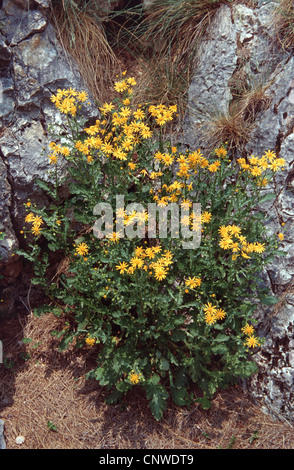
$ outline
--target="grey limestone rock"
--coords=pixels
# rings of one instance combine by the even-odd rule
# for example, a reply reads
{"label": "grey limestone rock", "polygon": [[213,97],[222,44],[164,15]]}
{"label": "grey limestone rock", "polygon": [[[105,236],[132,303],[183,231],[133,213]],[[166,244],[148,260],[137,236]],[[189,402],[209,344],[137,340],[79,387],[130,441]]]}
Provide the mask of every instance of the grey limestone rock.
{"label": "grey limestone rock", "polygon": [[265,337],[265,342],[255,358],[260,372],[248,383],[251,393],[262,400],[271,412],[282,414],[292,421],[294,417],[294,253],[294,91],[294,57],[278,48],[273,41],[272,15],[277,2],[260,2],[255,10],[244,5],[222,6],[218,11],[206,33],[199,50],[199,56],[188,94],[188,106],[184,122],[183,135],[183,142],[192,148],[200,147],[205,151],[207,147],[201,133],[203,126],[208,126],[211,114],[228,112],[232,98],[231,87],[232,81],[241,64],[245,78],[257,83],[266,84],[266,93],[269,105],[257,113],[252,133],[244,150],[247,155],[253,154],[261,157],[266,150],[276,151],[277,155],[285,160],[285,170],[275,177],[274,187],[278,198],[266,205],[267,216],[266,225],[269,234],[277,234],[283,226],[284,238],[281,246],[286,256],[277,256],[261,275],[262,282],[269,286],[278,300],[278,304],[267,306],[258,306],[256,314],[259,334]]}
{"label": "grey limestone rock", "polygon": [[[54,29],[43,12],[47,2],[37,2],[42,8],[38,10],[23,9],[21,3],[4,0],[0,14],[3,25],[0,46],[5,53],[5,65],[0,76],[2,87],[2,102],[0,102],[0,170],[1,174],[0,217],[0,226],[5,233],[5,239],[0,242],[1,265],[12,261],[13,251],[19,246],[20,232],[23,226],[25,212],[23,204],[29,196],[42,204],[46,203],[36,184],[36,179],[41,177],[45,179],[48,177],[49,163],[43,151],[49,144],[48,127],[59,119],[50,100],[50,95],[60,88],[73,88],[88,91],[76,64],[65,52],[56,38]],[[89,118],[97,115],[96,108],[89,92],[89,104],[86,104],[86,113]]]}
{"label": "grey limestone rock", "polygon": [[4,437],[4,422],[1,418],[0,421],[0,450],[6,449],[6,443]]}

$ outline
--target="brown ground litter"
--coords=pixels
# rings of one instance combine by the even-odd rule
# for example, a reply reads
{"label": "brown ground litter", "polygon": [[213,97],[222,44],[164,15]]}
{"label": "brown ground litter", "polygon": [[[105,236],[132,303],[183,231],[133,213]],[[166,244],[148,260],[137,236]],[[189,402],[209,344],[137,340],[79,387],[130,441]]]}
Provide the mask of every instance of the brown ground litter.
{"label": "brown ground litter", "polygon": [[[85,374],[95,366],[95,351],[91,348],[78,350],[71,347],[63,353],[57,351],[57,340],[50,331],[60,329],[63,320],[50,314],[37,318],[29,314],[0,322],[0,336],[3,342],[5,364],[0,366],[0,416],[5,422],[5,440],[8,449],[24,448],[29,449],[215,449],[219,448],[252,449],[294,449],[294,437],[292,425],[284,420],[275,419],[264,413],[260,405],[237,385],[217,394],[210,410],[204,410],[197,404],[191,408],[178,408],[170,403],[161,422],[156,422],[153,418],[142,390],[135,387],[133,393],[128,395],[123,405],[108,405],[104,403],[105,392],[96,381],[85,380]],[[22,445],[18,445],[15,440],[20,434],[26,439]]]}

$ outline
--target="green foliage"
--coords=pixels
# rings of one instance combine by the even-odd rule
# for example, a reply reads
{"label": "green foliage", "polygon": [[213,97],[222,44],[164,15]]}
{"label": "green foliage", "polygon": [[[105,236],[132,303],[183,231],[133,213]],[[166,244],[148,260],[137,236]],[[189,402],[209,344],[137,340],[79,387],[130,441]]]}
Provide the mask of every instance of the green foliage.
{"label": "green foliage", "polygon": [[[132,101],[134,79],[123,77],[115,83],[115,89],[122,97],[100,108],[101,116],[87,127],[79,116],[87,94],[71,90],[59,90],[52,100],[64,118],[59,137],[57,128],[54,141],[50,145],[49,161],[52,165],[52,184],[38,183],[49,195],[52,201],[48,208],[39,208],[27,201],[26,232],[35,236],[28,251],[20,253],[33,263],[35,274],[33,282],[42,286],[51,300],[50,305],[40,307],[35,314],[40,315],[50,311],[64,319],[64,330],[52,332],[60,342],[61,351],[73,342],[77,347],[97,349],[97,367],[88,374],[88,378],[97,380],[108,392],[107,403],[116,403],[137,385],[143,388],[155,419],[160,420],[170,398],[179,406],[189,405],[196,400],[205,408],[209,408],[216,390],[256,373],[256,365],[252,360],[252,354],[261,343],[254,330],[254,310],[259,301],[269,304],[276,302],[267,292],[259,288],[258,275],[271,257],[277,253],[279,238],[267,236],[264,215],[258,208],[260,202],[270,200],[264,188],[284,162],[269,150],[261,157],[232,160],[224,144],[206,157],[198,150],[190,152],[163,139],[162,127],[176,114],[176,107],[144,105],[133,108]],[[163,218],[158,212],[156,237],[149,236],[146,225],[150,218],[149,205],[155,203],[158,209],[173,203],[183,215],[184,203],[191,206],[187,218],[183,217],[180,229],[175,237],[170,222],[165,235],[160,237],[158,224]],[[112,229],[105,236],[107,225],[100,223],[101,237],[94,230],[96,222],[103,223],[103,214],[94,214],[95,205],[106,202],[118,212],[111,214]],[[201,233],[201,244],[185,249],[183,244]],[[69,185],[69,197],[64,200],[60,198],[60,188],[65,182]],[[68,173],[60,178],[59,161],[68,160]],[[116,207],[117,196],[124,197],[124,207]],[[132,209],[130,203],[142,204],[143,209]],[[193,390],[193,383],[202,391],[202,397]],[[51,257],[59,267],[52,272]],[[201,204],[201,214],[197,214],[195,203]],[[188,225],[190,231],[188,237],[183,229]],[[131,227],[135,236],[127,236]]]}

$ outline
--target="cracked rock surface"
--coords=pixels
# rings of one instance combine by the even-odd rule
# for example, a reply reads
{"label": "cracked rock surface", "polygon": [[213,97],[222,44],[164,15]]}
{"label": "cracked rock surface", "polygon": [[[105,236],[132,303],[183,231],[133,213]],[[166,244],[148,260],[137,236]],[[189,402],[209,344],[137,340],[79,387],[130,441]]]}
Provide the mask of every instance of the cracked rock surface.
{"label": "cracked rock surface", "polygon": [[0,38],[0,77],[2,85],[2,101],[0,105],[0,171],[1,175],[0,220],[0,230],[5,231],[6,236],[0,245],[1,265],[14,261],[13,252],[19,245],[19,233],[23,226],[24,214],[23,204],[29,196],[40,202],[41,197],[34,181],[41,176],[45,179],[49,166],[42,149],[48,145],[47,128],[56,119],[50,96],[59,88],[71,87],[87,90],[75,63],[65,53],[56,39],[55,32],[47,17],[49,2],[41,1],[35,3],[37,9],[31,10],[24,8],[26,2],[4,0],[0,12],[1,31]]}
{"label": "cracked rock surface", "polygon": [[270,105],[255,115],[255,126],[244,150],[248,155],[253,154],[260,156],[267,150],[273,150],[286,161],[285,171],[277,177],[275,190],[278,198],[267,206],[267,228],[270,233],[279,233],[282,222],[285,234],[283,245],[286,256],[278,257],[267,268],[266,273],[261,273],[261,277],[279,300],[277,305],[258,308],[259,334],[267,339],[255,358],[260,370],[249,384],[252,394],[263,401],[267,410],[286,416],[289,420],[294,420],[294,245],[294,102],[294,56],[277,48],[272,38],[272,16],[276,2],[260,2],[255,9],[239,4],[231,7],[223,5],[218,11],[206,33],[201,45],[196,69],[188,94],[188,108],[185,118],[183,134],[183,142],[191,148],[205,148],[206,143],[202,134],[202,125],[209,122],[209,117],[215,113],[229,113],[229,106],[233,96],[231,88],[232,80],[240,70],[240,57],[243,58],[242,71],[255,82],[268,83],[267,92]]}
{"label": "cracked rock surface", "polygon": [[[0,105],[0,231],[5,232],[5,239],[0,241],[0,273],[2,277],[0,287],[1,300],[0,317],[10,316],[14,310],[15,300],[19,295],[17,284],[22,268],[21,260],[13,252],[18,248],[23,246],[22,231],[25,215],[24,204],[29,198],[40,206],[46,204],[46,198],[35,183],[37,178],[48,179],[49,164],[43,149],[47,147],[50,141],[47,133],[48,127],[56,121],[56,114],[49,97],[58,89],[73,87],[79,90],[88,90],[75,63],[64,51],[56,38],[55,31],[48,19],[49,0],[32,1],[28,10],[28,1],[16,0],[3,0],[0,4],[0,74],[2,94]],[[95,107],[91,98],[86,111],[90,117],[96,114]]]}

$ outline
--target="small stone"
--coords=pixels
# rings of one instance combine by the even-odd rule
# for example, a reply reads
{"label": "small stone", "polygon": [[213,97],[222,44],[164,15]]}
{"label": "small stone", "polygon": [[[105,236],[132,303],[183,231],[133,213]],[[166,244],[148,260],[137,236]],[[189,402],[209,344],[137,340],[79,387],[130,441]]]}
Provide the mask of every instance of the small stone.
{"label": "small stone", "polygon": [[24,436],[18,436],[15,440],[16,444],[22,445],[23,444],[25,440]]}

